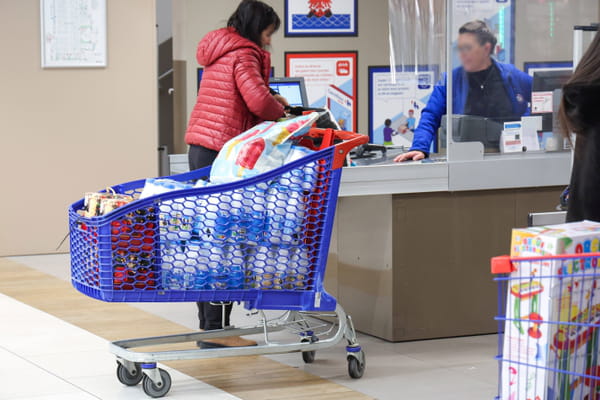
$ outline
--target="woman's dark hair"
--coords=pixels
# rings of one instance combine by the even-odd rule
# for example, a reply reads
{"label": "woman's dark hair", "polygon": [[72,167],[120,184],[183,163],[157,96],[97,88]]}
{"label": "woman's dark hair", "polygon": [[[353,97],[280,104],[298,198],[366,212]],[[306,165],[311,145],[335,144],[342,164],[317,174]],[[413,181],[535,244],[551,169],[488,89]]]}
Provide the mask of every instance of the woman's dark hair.
{"label": "woman's dark hair", "polygon": [[264,30],[273,25],[276,31],[279,29],[281,22],[279,17],[272,7],[258,0],[243,0],[227,22],[227,26],[235,28],[240,35],[250,40],[261,47],[261,35]]}
{"label": "woman's dark hair", "polygon": [[563,96],[561,102],[559,113],[559,120],[562,132],[570,141],[570,133],[573,132],[579,134],[583,134],[585,130],[583,122],[579,113],[579,108],[571,104],[568,100],[568,94],[572,89],[600,85],[600,33],[596,33],[595,37],[587,50],[582,57],[572,76],[563,87]]}
{"label": "woman's dark hair", "polygon": [[390,126],[392,122],[390,119],[386,119],[384,122],[385,126]]}
{"label": "woman's dark hair", "polygon": [[491,49],[490,54],[494,54],[497,41],[497,39],[493,33],[489,28],[485,22],[480,20],[475,20],[466,23],[459,28],[459,34],[464,34],[468,33],[472,34],[476,36],[479,43],[483,46],[487,43],[491,43]]}

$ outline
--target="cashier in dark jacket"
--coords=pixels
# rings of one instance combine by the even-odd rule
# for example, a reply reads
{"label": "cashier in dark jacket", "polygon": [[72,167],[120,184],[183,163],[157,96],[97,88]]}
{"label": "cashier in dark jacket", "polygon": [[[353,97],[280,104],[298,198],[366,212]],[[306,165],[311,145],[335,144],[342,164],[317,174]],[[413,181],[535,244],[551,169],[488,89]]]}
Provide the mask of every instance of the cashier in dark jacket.
{"label": "cashier in dark jacket", "polygon": [[559,117],[564,132],[574,132],[576,137],[574,160],[569,193],[567,217],[568,222],[587,220],[600,222],[600,34],[597,33],[593,41],[579,63],[572,77],[563,88],[563,97]]}
{"label": "cashier in dark jacket", "polygon": [[[459,29],[458,48],[462,66],[455,68],[452,75],[453,85],[453,113],[493,118],[519,118],[527,113],[531,97],[532,78],[512,65],[500,63],[492,57],[498,40],[485,23],[479,19],[465,24]],[[396,162],[411,160],[417,161],[426,158],[441,123],[442,116],[446,114],[446,76],[434,88],[426,107],[423,109],[419,123],[414,133],[414,138],[410,151],[395,158]]]}

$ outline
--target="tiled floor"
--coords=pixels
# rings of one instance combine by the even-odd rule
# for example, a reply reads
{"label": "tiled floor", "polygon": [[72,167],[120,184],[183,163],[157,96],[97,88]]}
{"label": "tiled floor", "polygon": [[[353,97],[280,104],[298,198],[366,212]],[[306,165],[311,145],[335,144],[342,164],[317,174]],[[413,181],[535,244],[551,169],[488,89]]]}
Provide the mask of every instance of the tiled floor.
{"label": "tiled floor", "polygon": [[[0,331],[0,399],[64,400],[109,399],[148,399],[140,387],[126,387],[116,382],[114,356],[108,352],[108,345],[107,341],[57,318],[24,304],[4,295],[0,294],[0,320],[2,324]],[[169,397],[175,399],[192,399],[203,398],[221,400],[234,400],[238,398],[170,368],[161,366],[169,371],[173,384]],[[86,369],[81,369],[82,360],[85,360]]]}
{"label": "tiled floor", "polygon": [[[485,336],[404,343],[390,343],[365,335],[360,335],[359,339],[367,354],[367,369],[364,377],[358,381],[348,378],[343,346],[320,351],[315,362],[310,365],[305,365],[298,354],[276,355],[273,359],[304,370],[381,400],[411,399],[428,400],[441,399],[482,400],[495,398],[497,383],[497,365],[493,358],[496,352],[496,336]],[[73,357],[81,355],[95,361],[90,363],[92,370],[84,372],[76,371],[74,377],[69,374],[69,356],[57,356],[58,352],[47,352],[39,348],[40,354],[33,354],[23,346],[24,339],[0,337],[0,376],[4,377],[3,370],[14,361],[16,366],[28,365],[37,381],[48,385],[43,393],[55,394],[59,397],[39,397],[39,399],[81,399],[94,398],[113,399],[146,398],[140,388],[124,388],[115,384],[114,371],[114,359],[106,349],[106,342],[92,341],[89,336],[100,339],[76,327],[71,326],[70,336],[55,336],[52,346],[69,346]],[[139,308],[193,329],[197,324],[194,303],[134,304]],[[68,255],[17,257],[11,259],[65,280],[69,278]],[[192,392],[198,394],[216,389],[180,374],[177,383],[169,394],[171,398],[185,398]],[[34,326],[28,325],[23,331],[31,330],[30,335],[37,340],[48,339],[46,322],[55,324],[46,317]],[[42,385],[22,388],[23,393],[16,391],[18,384],[6,388],[21,397],[5,397],[0,384],[0,399],[10,398],[21,399],[28,398],[37,399],[34,388]],[[246,322],[247,318],[242,308],[236,307],[233,316],[234,323]],[[8,304],[9,308],[19,307],[17,302]],[[211,391],[210,399],[219,399],[218,395],[213,396]],[[0,304],[2,311],[8,305]],[[14,312],[13,319],[21,314]]]}

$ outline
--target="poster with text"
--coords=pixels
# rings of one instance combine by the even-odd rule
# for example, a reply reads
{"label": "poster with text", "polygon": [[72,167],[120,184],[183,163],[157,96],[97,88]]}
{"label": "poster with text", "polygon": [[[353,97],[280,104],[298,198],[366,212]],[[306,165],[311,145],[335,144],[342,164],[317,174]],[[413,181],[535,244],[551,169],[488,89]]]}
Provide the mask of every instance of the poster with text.
{"label": "poster with text", "polygon": [[358,128],[354,126],[352,117],[354,108],[354,101],[353,97],[336,86],[334,85],[330,85],[327,90],[326,101],[326,105],[335,119],[341,130],[354,132]]}
{"label": "poster with text", "polygon": [[370,66],[369,71],[369,134],[372,143],[407,147],[411,147],[414,131],[418,126],[423,108],[425,107],[433,90],[435,77],[437,73],[437,68],[425,66],[420,67],[415,71],[415,67],[406,67],[401,71],[396,71],[394,81],[389,66]]}
{"label": "poster with text", "polygon": [[[495,51],[495,58],[502,63],[514,63],[514,46],[515,0],[454,0],[454,6],[453,23],[454,45],[456,41],[460,27],[466,23],[475,20],[481,20],[485,22],[496,37],[498,41]],[[457,52],[454,52],[453,61],[455,66],[460,65]]]}
{"label": "poster with text", "polygon": [[357,0],[285,0],[285,10],[284,14],[285,32],[285,36],[357,36]]}
{"label": "poster with text", "polygon": [[285,53],[286,77],[304,77],[309,107],[320,108],[327,108],[328,98],[328,92],[330,98],[336,93],[347,97],[352,105],[350,111],[345,110],[349,101],[339,104],[335,101],[329,103],[333,106],[332,112],[338,121],[343,118],[348,131],[355,131],[357,126],[357,52],[329,52],[325,53]]}

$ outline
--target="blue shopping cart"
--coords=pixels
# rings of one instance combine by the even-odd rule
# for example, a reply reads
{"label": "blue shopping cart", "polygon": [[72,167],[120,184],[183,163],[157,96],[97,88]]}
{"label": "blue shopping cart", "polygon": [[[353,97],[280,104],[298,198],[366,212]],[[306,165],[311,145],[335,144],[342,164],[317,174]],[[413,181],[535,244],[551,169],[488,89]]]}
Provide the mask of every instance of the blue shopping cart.
{"label": "blue shopping cart", "polygon": [[[365,369],[365,354],[358,343],[352,321],[335,299],[324,290],[323,284],[342,168],[349,150],[368,141],[366,136],[348,132],[312,128],[301,142],[318,151],[267,173],[233,183],[173,191],[134,201],[103,216],[89,218],[83,217],[84,199],[78,201],[69,208],[70,230],[71,274],[74,287],[85,295],[107,302],[239,302],[260,314],[260,323],[247,327],[230,327],[213,331],[124,340],[111,343],[110,350],[118,357],[117,377],[122,384],[134,386],[141,382],[145,393],[152,397],[162,397],[170,390],[171,382],[169,374],[156,366],[160,361],[293,352],[301,352],[305,363],[314,361],[316,350],[333,346],[345,338],[349,376],[360,379]],[[190,342],[257,333],[264,334],[265,344],[253,347],[141,352],[131,350],[143,346]],[[117,193],[138,197],[146,181],[140,180],[111,187]],[[210,175],[210,167],[170,177],[184,183],[193,183]],[[288,343],[274,342],[270,334],[284,330],[293,332],[296,339]],[[282,310],[282,315],[268,318],[264,310]]]}
{"label": "blue shopping cart", "polygon": [[492,273],[497,275],[494,279],[498,284],[498,304],[499,342],[498,346],[499,376],[498,400],[599,400],[600,395],[600,273],[598,266],[600,253],[587,253],[550,256],[512,258],[505,256],[492,258]]}

